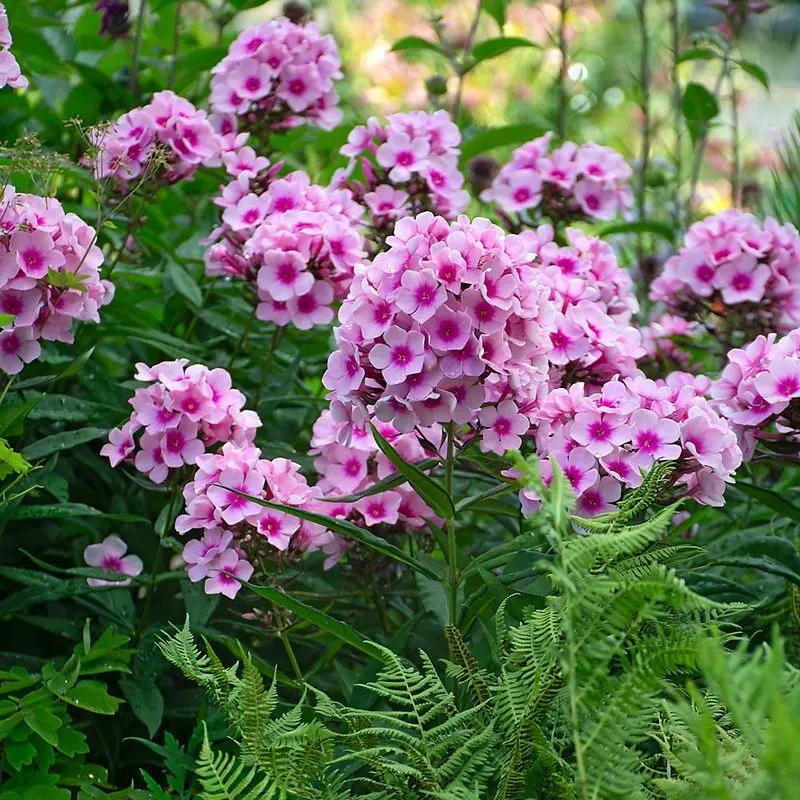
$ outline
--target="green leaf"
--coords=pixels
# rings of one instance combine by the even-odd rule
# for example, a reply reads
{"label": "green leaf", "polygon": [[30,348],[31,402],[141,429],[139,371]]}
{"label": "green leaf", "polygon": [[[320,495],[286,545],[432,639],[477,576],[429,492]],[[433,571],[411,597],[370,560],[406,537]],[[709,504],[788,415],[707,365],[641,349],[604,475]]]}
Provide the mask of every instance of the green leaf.
{"label": "green leaf", "polygon": [[110,715],[115,713],[122,701],[118,698],[109,695],[105,684],[99,681],[89,680],[83,680],[61,696],[66,702],[84,710],[99,714]]}
{"label": "green leaf", "polygon": [[507,0],[481,0],[481,7],[488,15],[492,17],[501,29],[504,27],[506,20]]}
{"label": "green leaf", "polygon": [[115,520],[121,522],[148,522],[147,518],[128,514],[108,514],[87,505],[79,503],[62,503],[50,505],[32,505],[17,507],[4,512],[4,518],[10,520],[54,519],[78,517],[91,517]]}
{"label": "green leaf", "polygon": [[375,426],[371,424],[372,434],[378,447],[417,493],[430,507],[439,516],[451,519],[456,515],[454,505],[450,496],[440,484],[417,467],[405,461],[394,448],[379,432]]}
{"label": "green leaf", "polygon": [[126,678],[121,681],[121,688],[134,714],[144,724],[148,731],[148,735],[153,738],[161,725],[164,712],[164,698],[155,681],[149,678],[139,677],[135,678]]}
{"label": "green leaf", "polygon": [[87,288],[84,282],[89,279],[89,274],[76,274],[72,272],[63,272],[55,270],[51,268],[48,272],[45,280],[49,284],[55,287],[86,292]]}
{"label": "green leaf", "polygon": [[719,114],[720,108],[717,100],[705,87],[697,83],[689,83],[686,87],[682,101],[682,112],[693,142],[695,142],[704,135],[710,122]]}
{"label": "green leaf", "polygon": [[611,235],[630,233],[651,233],[659,236],[671,243],[674,242],[675,235],[675,231],[672,226],[666,223],[653,220],[638,220],[640,221],[617,223],[605,226],[597,232],[599,237],[604,238]]}
{"label": "green leaf", "polygon": [[769,92],[770,90],[770,81],[769,76],[766,70],[756,63],[744,60],[739,60],[737,63],[740,68],[753,77]]}
{"label": "green leaf", "polygon": [[800,508],[788,501],[783,495],[768,488],[757,486],[741,480],[737,480],[735,485],[738,490],[751,497],[784,517],[800,522]]}
{"label": "green leaf", "polygon": [[202,303],[202,292],[199,286],[195,280],[183,267],[173,260],[168,260],[166,268],[166,272],[175,290],[187,299],[192,304],[199,307]]}
{"label": "green leaf", "polygon": [[355,540],[433,579],[440,579],[438,573],[406,552],[382,538],[363,529],[346,520],[331,517],[303,509],[272,502],[240,492],[230,487],[223,487],[250,500],[259,505],[277,510],[320,525],[344,536]]}
{"label": "green leaf", "polygon": [[0,408],[0,436],[6,437],[22,435],[24,428],[24,421],[31,412],[34,407],[38,404],[45,395],[42,394],[24,403]]}
{"label": "green leaf", "polygon": [[776,536],[757,536],[745,541],[728,555],[715,559],[715,563],[719,564],[759,570],[780,576],[800,586],[800,554],[794,544],[786,539]]}
{"label": "green leaf", "polygon": [[416,579],[419,597],[425,610],[433,615],[440,624],[443,629],[449,621],[448,598],[448,592],[444,582],[437,580],[432,580],[420,574],[416,574]]}
{"label": "green leaf", "polygon": [[472,58],[479,63],[506,53],[513,49],[524,47],[527,48],[537,48],[540,46],[526,38],[518,37],[499,37],[484,41],[474,46],[471,52]]}
{"label": "green leaf", "polygon": [[461,158],[463,162],[494,148],[511,145],[520,144],[536,138],[544,134],[546,127],[530,123],[522,123],[488,129],[463,142],[461,149]]}
{"label": "green leaf", "polygon": [[330,616],[324,612],[272,587],[258,586],[246,582],[247,587],[260,596],[308,621],[315,626],[372,657],[381,660],[381,654],[374,643],[347,624]]}
{"label": "green leaf", "polygon": [[49,744],[55,747],[58,742],[57,730],[62,726],[62,721],[54,714],[41,705],[38,705],[26,710],[24,714],[24,720],[28,727],[37,734]]}
{"label": "green leaf", "polygon": [[697,47],[699,48],[692,48],[683,52],[676,60],[677,64],[695,60],[709,60],[717,57],[717,53],[709,48]]}
{"label": "green leaf", "polygon": [[446,51],[440,46],[435,43],[418,36],[407,36],[396,41],[391,48],[391,52],[400,52],[414,50],[426,50],[436,52],[442,55],[447,55]]}
{"label": "green leaf", "polygon": [[83,367],[93,354],[95,347],[92,346],[73,360],[52,382],[52,385],[62,380],[73,376],[79,373]]}
{"label": "green leaf", "polygon": [[59,433],[41,439],[25,447],[22,451],[22,455],[32,461],[40,459],[53,454],[62,452],[85,443],[106,437],[109,433],[107,428],[87,427],[81,429]]}
{"label": "green leaf", "polygon": [[5,327],[11,325],[15,319],[15,315],[10,314],[6,313],[0,313],[0,327]]}

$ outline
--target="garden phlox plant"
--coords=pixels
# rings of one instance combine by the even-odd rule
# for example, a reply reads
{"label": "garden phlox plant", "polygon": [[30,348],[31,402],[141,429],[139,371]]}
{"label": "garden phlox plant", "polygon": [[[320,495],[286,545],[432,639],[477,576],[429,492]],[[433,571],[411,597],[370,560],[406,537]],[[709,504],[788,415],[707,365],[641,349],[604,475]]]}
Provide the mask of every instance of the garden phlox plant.
{"label": "garden phlox plant", "polygon": [[[326,501],[326,511],[329,516],[348,518],[361,525],[370,526],[381,524],[414,531],[424,529],[427,519],[437,520],[436,515],[407,483],[379,493],[367,495],[351,502],[335,502],[335,498],[362,493],[375,484],[396,472],[396,468],[379,449],[368,426],[353,426],[348,439],[342,434],[346,423],[337,421],[330,410],[326,408],[314,424],[310,453],[315,456],[314,466],[319,478],[315,484],[322,492]],[[423,438],[430,446],[441,448],[443,433],[441,425],[435,424],[421,430],[400,435],[390,424],[377,422],[377,430],[408,463],[417,463],[437,453],[428,451],[422,444]]]}
{"label": "garden phlox plant", "polygon": [[223,153],[243,145],[245,137],[225,137],[216,130],[206,112],[196,108],[189,101],[169,90],[156,92],[150,103],[125,113],[110,126],[92,129],[88,134],[94,151],[88,160],[96,179],[114,178],[124,192],[130,181],[147,179],[157,183],[171,184],[190,176],[201,166],[220,166]]}
{"label": "garden phlox plant", "polygon": [[0,89],[6,86],[13,88],[24,89],[29,85],[27,78],[22,75],[19,65],[10,49],[13,43],[12,37],[9,28],[9,22],[5,6],[0,2]]}
{"label": "garden phlox plant", "polygon": [[96,244],[96,231],[73,213],[66,213],[56,199],[16,192],[12,186],[7,186],[0,201],[0,312],[14,318],[0,330],[0,369],[11,376],[19,373],[24,365],[36,359],[41,353],[40,340],[71,343],[73,320],[99,323],[99,308],[113,300],[114,285],[100,277],[100,268],[104,260],[102,251]]}
{"label": "garden phlox plant", "polygon": [[464,179],[458,167],[462,134],[445,110],[433,112],[416,111],[389,115],[384,123],[373,117],[350,132],[347,143],[339,151],[349,159],[347,167],[337,172],[333,179],[333,184],[349,186],[358,201],[367,207],[374,253],[383,248],[384,241],[397,219],[427,211],[452,219],[466,208],[470,197],[463,187]]}
{"label": "garden phlox plant", "polygon": [[[365,254],[360,225],[363,209],[355,203],[348,189],[324,187],[311,183],[306,172],[296,171],[277,179],[277,168],[268,168],[255,157],[244,164],[252,164],[252,169],[243,169],[214,202],[222,208],[222,224],[206,241],[211,244],[204,255],[207,274],[242,279],[250,283],[258,295],[257,318],[281,326],[291,324],[302,330],[331,322],[334,316],[333,303],[346,297],[358,262]],[[243,157],[241,150],[231,165],[235,170]]]}
{"label": "garden phlox plant", "polygon": [[555,222],[583,219],[594,220],[611,220],[621,214],[626,215],[632,206],[633,196],[629,182],[633,172],[622,156],[611,148],[591,143],[580,145],[568,141],[556,148],[551,149],[552,132],[526,143],[514,151],[510,162],[502,167],[489,188],[481,193],[481,200],[495,204],[507,214],[518,215],[521,221],[529,223],[543,217]]}
{"label": "garden phlox plant", "polygon": [[129,401],[133,409],[128,422],[110,432],[109,441],[101,450],[114,468],[124,461],[130,463],[153,482],[159,484],[165,481],[170,474],[186,465],[195,466],[199,457],[216,444],[231,442],[244,445],[251,443],[261,422],[256,412],[244,409],[246,400],[243,394],[232,386],[230,374],[222,368],[211,369],[201,364],[188,365],[187,358],[157,363],[151,367],[139,362],[135,378],[148,385],[137,389]]}
{"label": "garden phlox plant", "polygon": [[694,223],[686,233],[681,250],[666,261],[663,272],[651,285],[650,299],[663,303],[673,313],[690,320],[700,320],[712,327],[719,339],[729,346],[734,335],[744,335],[747,342],[760,333],[786,333],[800,323],[800,233],[789,223],[781,225],[770,217],[761,223],[752,215],[733,208]]}
{"label": "garden phlox plant", "polygon": [[730,350],[727,356],[727,363],[719,379],[714,384],[711,392],[719,411],[727,417],[738,434],[742,449],[748,461],[752,457],[759,440],[767,446],[775,445],[779,451],[794,450],[798,445],[797,437],[800,427],[800,368],[800,327],[779,339],[775,333],[759,336],[744,347]]}
{"label": "garden phlox plant", "polygon": [[194,530],[202,531],[202,538],[188,541],[182,552],[189,578],[195,582],[205,579],[204,589],[207,594],[222,594],[233,599],[240,588],[240,580],[248,580],[254,572],[254,566],[285,552],[289,555],[306,551],[322,550],[326,553],[325,567],[331,567],[348,548],[346,542],[320,525],[299,519],[290,513],[265,507],[242,495],[321,513],[327,511],[320,499],[320,489],[308,485],[297,464],[285,458],[263,459],[257,447],[228,442],[217,453],[207,453],[197,457],[197,469],[192,480],[184,486],[185,513],[177,518],[175,528],[181,534]]}
{"label": "garden phlox plant", "polygon": [[321,35],[315,23],[299,25],[281,17],[244,30],[232,43],[226,55],[212,70],[210,107],[222,120],[222,132],[249,131],[266,140],[272,132],[308,123],[329,130],[341,122],[342,113],[338,106],[339,99],[334,86],[334,80],[342,77],[340,59],[336,43],[330,35]]}
{"label": "garden phlox plant", "polygon": [[[677,372],[662,380],[652,380],[639,375],[606,382],[600,391],[588,391],[582,382],[551,391],[538,409],[535,439],[536,452],[541,456],[541,473],[546,484],[552,476],[551,456],[559,464],[577,497],[577,514],[587,516],[613,511],[624,490],[641,485],[643,471],[649,471],[657,461],[675,461],[677,466],[673,476],[675,496],[692,497],[702,504],[721,506],[726,483],[730,483],[743,458],[736,436],[726,419],[717,412],[706,397],[711,385],[710,379]],[[524,513],[530,513],[537,508],[537,497],[529,489],[521,492]]]}

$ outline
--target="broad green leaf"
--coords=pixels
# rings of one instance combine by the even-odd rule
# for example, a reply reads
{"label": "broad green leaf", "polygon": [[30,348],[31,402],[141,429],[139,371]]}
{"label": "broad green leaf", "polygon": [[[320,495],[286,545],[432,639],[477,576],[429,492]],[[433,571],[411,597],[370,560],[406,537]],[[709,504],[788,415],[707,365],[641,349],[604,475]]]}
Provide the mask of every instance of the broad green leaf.
{"label": "broad green leaf", "polygon": [[776,512],[782,516],[800,522],[800,507],[794,505],[781,494],[765,487],[757,486],[749,483],[745,481],[737,480],[735,486],[740,491]]}
{"label": "broad green leaf", "polygon": [[760,570],[781,576],[795,584],[800,585],[800,553],[792,542],[779,536],[756,536],[744,542],[730,553],[716,559],[717,563]]}
{"label": "broad green leaf", "polygon": [[24,721],[29,728],[36,733],[49,744],[56,747],[58,740],[57,732],[63,722],[54,714],[41,705],[37,705],[24,711]]}
{"label": "broad green leaf", "polygon": [[488,15],[492,17],[501,29],[504,27],[506,20],[506,13],[508,0],[481,0],[481,7]]}
{"label": "broad green leaf", "polygon": [[160,727],[164,712],[164,698],[155,681],[140,677],[124,678],[120,684],[123,693],[136,717],[144,724],[148,731],[148,735],[153,738]]}
{"label": "broad green leaf", "polygon": [[744,60],[741,60],[737,62],[740,68],[753,77],[769,92],[770,90],[770,81],[769,76],[766,70],[756,63]]}
{"label": "broad green leaf", "polygon": [[68,703],[84,710],[99,714],[110,715],[115,713],[123,700],[109,695],[106,685],[100,681],[90,680],[82,680],[71,689],[62,695],[63,699]]}
{"label": "broad green leaf", "polygon": [[433,579],[441,579],[438,573],[406,552],[382,538],[363,529],[346,520],[330,517],[314,512],[261,499],[238,491],[230,487],[223,487],[250,500],[259,505],[277,510],[320,525],[344,536],[355,540],[379,552],[424,574]]}
{"label": "broad green leaf", "polygon": [[108,434],[108,428],[87,427],[73,431],[67,431],[49,436],[32,443],[22,450],[22,455],[32,461],[40,459],[55,453],[59,453],[88,442],[101,438],[105,438]]}
{"label": "broad green leaf", "polygon": [[42,399],[46,395],[40,395],[24,403],[8,406],[3,406],[0,410],[0,436],[9,437],[21,435],[23,432],[25,420],[32,410]]}
{"label": "broad green leaf", "polygon": [[695,60],[709,60],[717,57],[717,54],[712,50],[708,48],[697,47],[685,51],[676,59],[676,63],[682,63]]}
{"label": "broad green leaf", "polygon": [[400,474],[404,476],[410,485],[437,515],[450,519],[454,518],[455,510],[453,502],[446,490],[436,481],[417,467],[406,462],[397,452],[394,448],[379,432],[375,426],[371,425],[373,437],[378,447],[394,466]]}
{"label": "broad green leaf", "polygon": [[667,223],[651,220],[638,220],[640,221],[617,223],[605,226],[598,231],[598,235],[602,238],[616,234],[635,233],[649,233],[657,235],[672,243],[675,237],[675,231],[673,227]]}
{"label": "broad green leaf", "polygon": [[396,41],[392,46],[391,51],[396,52],[400,52],[414,50],[426,50],[436,52],[442,55],[447,55],[443,48],[439,45],[435,43],[418,36],[407,36]]}
{"label": "broad green leaf", "polygon": [[18,507],[4,511],[4,518],[11,520],[55,519],[77,517],[92,517],[116,520],[122,522],[149,522],[146,518],[135,515],[125,514],[108,514],[87,505],[79,503],[63,503],[50,505],[31,505]]}
{"label": "broad green leaf", "polygon": [[719,114],[720,108],[717,100],[703,85],[696,83],[689,83],[686,87],[682,101],[682,112],[693,142],[695,142],[704,135],[709,123]]}
{"label": "broad green leaf", "polygon": [[193,277],[179,264],[173,260],[168,260],[166,268],[166,273],[176,291],[182,295],[194,305],[199,307],[202,303],[202,292],[199,286]]}
{"label": "broad green leaf", "polygon": [[315,626],[372,657],[381,659],[380,653],[371,641],[347,624],[330,616],[324,612],[292,597],[288,594],[272,587],[261,586],[245,583],[247,587],[260,596],[308,621]]}
{"label": "broad green leaf", "polygon": [[480,154],[498,147],[520,144],[536,138],[544,134],[546,130],[544,126],[528,123],[517,124],[488,129],[463,142],[461,149],[461,159],[462,163]]}
{"label": "broad green leaf", "polygon": [[498,56],[517,48],[537,48],[540,46],[527,39],[520,37],[499,37],[484,41],[474,46],[471,52],[472,58],[478,63]]}

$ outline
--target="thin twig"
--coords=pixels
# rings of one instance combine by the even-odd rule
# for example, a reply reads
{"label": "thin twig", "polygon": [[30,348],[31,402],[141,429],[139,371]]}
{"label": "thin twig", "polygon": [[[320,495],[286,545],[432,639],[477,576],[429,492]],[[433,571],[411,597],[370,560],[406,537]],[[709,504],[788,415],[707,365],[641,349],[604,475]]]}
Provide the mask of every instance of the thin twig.
{"label": "thin twig", "polygon": [[567,84],[568,56],[567,29],[566,23],[568,11],[568,0],[560,0],[560,17],[558,35],[558,44],[560,55],[560,62],[558,84],[558,98],[557,131],[559,139],[564,140],[566,136],[567,98]]}
{"label": "thin twig", "polygon": [[139,73],[138,69],[145,14],[147,0],[140,0],[140,4],[134,37],[129,82],[129,87],[137,102],[140,98]]}
{"label": "thin twig", "polygon": [[[670,0],[670,23],[672,38],[672,56],[670,78],[671,84],[673,125],[675,138],[673,160],[675,172],[675,186],[680,187],[682,179],[683,167],[682,159],[683,135],[682,93],[678,69],[678,59],[680,55],[680,28],[679,5],[678,0]],[[681,226],[681,202],[674,202],[674,217],[676,225]]]}
{"label": "thin twig", "polygon": [[730,90],[731,116],[732,158],[730,182],[731,186],[731,204],[736,207],[741,206],[741,182],[740,137],[738,107],[738,92],[736,87],[734,73],[730,70],[729,77]]}
{"label": "thin twig", "polygon": [[467,63],[477,29],[482,8],[482,4],[481,0],[477,0],[474,14],[463,49],[462,57],[460,62],[456,61],[454,63],[457,75],[457,86],[451,114],[453,120],[457,123],[460,112],[462,100],[464,80],[467,70]]}
{"label": "thin twig", "polygon": [[[650,42],[647,21],[647,0],[637,0],[636,9],[639,28],[640,46],[640,67],[642,126],[642,135],[637,194],[637,212],[639,220],[644,220],[646,212],[647,173],[649,168],[651,128],[650,109],[650,93],[651,87],[650,64]],[[637,236],[637,251],[638,263],[641,264],[644,254],[643,235],[640,231]]]}

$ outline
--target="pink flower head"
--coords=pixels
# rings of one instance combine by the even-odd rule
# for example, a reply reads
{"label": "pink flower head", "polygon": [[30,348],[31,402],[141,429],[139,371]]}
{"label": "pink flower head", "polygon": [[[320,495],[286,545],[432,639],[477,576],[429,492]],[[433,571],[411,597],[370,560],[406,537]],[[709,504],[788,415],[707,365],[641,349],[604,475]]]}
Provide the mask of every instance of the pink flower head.
{"label": "pink flower head", "polygon": [[369,353],[370,364],[381,371],[388,384],[399,384],[409,376],[421,371],[423,364],[424,347],[425,341],[423,335],[416,331],[406,331],[396,325],[390,327],[383,336],[383,343],[376,344]]}
{"label": "pink flower head", "polygon": [[617,508],[613,503],[620,499],[622,491],[620,483],[612,477],[606,476],[597,480],[594,484],[583,491],[577,499],[576,510],[580,516],[591,517],[599,514],[615,512]]}
{"label": "pink flower head", "polygon": [[639,409],[632,414],[630,419],[631,431],[631,442],[637,453],[637,466],[648,468],[656,460],[676,460],[680,455],[681,447],[673,443],[680,439],[680,427],[676,422],[670,419],[659,419],[654,412],[644,409]]}
{"label": "pink flower head", "polygon": [[403,273],[401,280],[401,287],[398,292],[395,301],[399,308],[421,324],[427,321],[447,299],[447,293],[445,289],[439,282],[432,270],[424,270],[417,272],[409,270]]}
{"label": "pink flower head", "polygon": [[481,440],[481,449],[503,455],[506,451],[519,449],[522,441],[520,437],[530,429],[530,423],[526,416],[520,413],[516,404],[511,399],[502,401],[497,407],[487,406],[479,413],[479,421],[485,429]]}
{"label": "pink flower head", "polygon": [[780,356],[771,360],[767,369],[756,376],[754,386],[762,398],[768,403],[776,403],[785,402],[800,396],[800,360],[786,356]]}
{"label": "pink flower head", "polygon": [[187,575],[193,583],[207,577],[212,563],[220,554],[227,550],[233,539],[233,533],[220,528],[210,528],[204,532],[202,539],[194,539],[187,542],[182,552],[182,557],[187,565]]}
{"label": "pink flower head", "polygon": [[101,543],[87,546],[84,551],[84,560],[87,565],[123,575],[131,576],[127,579],[119,581],[110,581],[94,578],[87,578],[87,583],[93,587],[102,587],[106,586],[121,587],[131,585],[130,577],[136,577],[141,574],[143,567],[142,560],[136,555],[126,555],[128,547],[126,543],[118,537],[113,535],[105,538]]}
{"label": "pink flower head", "polygon": [[593,455],[599,458],[610,454],[616,447],[625,443],[630,440],[630,430],[627,425],[624,418],[612,413],[580,412],[576,416],[570,432],[571,437],[577,442],[585,447]]}
{"label": "pink flower head", "polygon": [[400,505],[402,501],[401,495],[393,491],[387,491],[376,495],[365,497],[355,503],[354,508],[362,514],[366,525],[370,526],[384,523],[389,524],[397,524]]}

